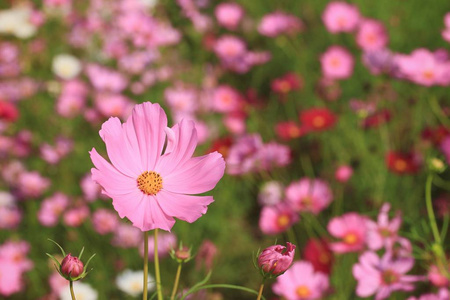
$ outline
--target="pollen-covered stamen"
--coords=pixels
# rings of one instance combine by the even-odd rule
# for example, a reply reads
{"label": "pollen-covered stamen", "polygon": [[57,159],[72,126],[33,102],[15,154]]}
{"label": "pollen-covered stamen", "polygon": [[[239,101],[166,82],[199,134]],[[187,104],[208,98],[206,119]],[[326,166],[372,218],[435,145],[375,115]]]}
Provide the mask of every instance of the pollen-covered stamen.
{"label": "pollen-covered stamen", "polygon": [[147,170],[146,172],[142,173],[137,179],[138,188],[144,193],[148,195],[156,195],[163,187],[163,181],[161,175],[153,171],[148,172]]}

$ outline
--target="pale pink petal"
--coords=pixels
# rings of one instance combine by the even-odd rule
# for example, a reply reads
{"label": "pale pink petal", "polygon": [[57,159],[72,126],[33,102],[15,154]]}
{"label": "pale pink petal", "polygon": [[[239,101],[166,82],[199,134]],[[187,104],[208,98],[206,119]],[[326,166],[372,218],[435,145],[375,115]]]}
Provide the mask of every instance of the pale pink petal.
{"label": "pale pink petal", "polygon": [[347,227],[342,217],[336,217],[331,220],[328,225],[327,228],[331,235],[335,236],[336,237],[340,237],[344,236],[347,232]]}
{"label": "pale pink petal", "polygon": [[212,196],[192,196],[188,195],[176,194],[162,190],[156,196],[158,203],[162,209],[166,214],[191,223],[195,221],[204,214],[205,214],[207,210],[207,206],[214,201]]}
{"label": "pale pink petal", "polygon": [[[223,176],[225,168],[225,163],[221,154],[215,152],[204,156],[192,158],[185,163],[180,168],[165,176],[163,174],[163,189],[171,192],[185,194],[194,194],[203,193],[214,188],[217,183]],[[162,169],[161,173],[165,171]],[[161,159],[167,159],[166,157]]]}
{"label": "pale pink petal", "polygon": [[169,174],[174,171],[182,168],[183,164],[191,158],[197,145],[197,132],[195,128],[195,123],[191,121],[187,121],[183,119],[182,121],[171,128],[167,128],[166,131],[168,138],[167,146],[165,152],[165,153],[158,163],[156,170],[161,170],[161,175]]}
{"label": "pale pink petal", "polygon": [[116,195],[126,194],[138,189],[137,188],[135,179],[125,175],[117,170],[116,168],[109,163],[101,156],[97,153],[96,149],[93,148],[90,154],[91,159],[96,167],[91,169],[92,179],[103,187],[103,189],[110,198]]}
{"label": "pale pink petal", "polygon": [[121,172],[128,176],[137,178],[144,171],[141,164],[138,159],[139,159],[137,149],[132,147],[128,141],[119,119],[115,117],[112,117],[103,124],[99,133],[106,145],[108,156],[114,166]]}
{"label": "pale pink petal", "polygon": [[133,225],[139,228],[143,231],[153,230],[153,229],[157,228],[171,232],[170,231],[173,226],[175,222],[172,216],[167,215],[161,208],[158,203],[158,199],[154,196],[144,195],[143,200],[139,205],[138,210],[135,214],[136,218],[134,219],[130,219],[133,223]]}
{"label": "pale pink petal", "polygon": [[[165,141],[165,133],[164,131],[167,126],[167,116],[159,104],[153,104],[146,102],[135,106],[132,113],[132,117],[127,122],[133,125],[136,136],[136,141],[137,141],[143,168],[147,171],[151,171],[154,170],[156,164],[162,152]],[[133,130],[127,129],[130,133]]]}

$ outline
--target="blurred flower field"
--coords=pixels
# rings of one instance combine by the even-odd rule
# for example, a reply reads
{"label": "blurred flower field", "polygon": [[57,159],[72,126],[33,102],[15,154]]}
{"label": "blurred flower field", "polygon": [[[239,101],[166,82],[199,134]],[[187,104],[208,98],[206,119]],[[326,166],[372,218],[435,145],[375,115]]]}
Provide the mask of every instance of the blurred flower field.
{"label": "blurred flower field", "polygon": [[[448,228],[450,220],[450,5],[449,1],[331,1],[95,0],[3,0],[0,9],[0,299],[71,299],[68,281],[59,275],[47,252],[60,262],[64,259],[54,241],[76,257],[84,246],[83,263],[94,254],[87,276],[74,284],[78,299],[140,299],[143,292],[143,262],[148,229],[149,295],[156,295],[153,229],[159,228],[158,248],[164,299],[256,299],[259,290],[266,299],[392,299],[449,300],[450,269]],[[84,274],[82,264],[71,256],[70,263],[62,263],[63,275],[69,278]],[[135,202],[125,196],[125,180],[142,200]],[[253,290],[225,288],[200,289],[207,284],[228,284]],[[177,292],[170,296],[179,265],[183,265]],[[260,289],[264,273],[276,278],[264,279],[264,290]],[[195,285],[195,293],[186,294]]]}

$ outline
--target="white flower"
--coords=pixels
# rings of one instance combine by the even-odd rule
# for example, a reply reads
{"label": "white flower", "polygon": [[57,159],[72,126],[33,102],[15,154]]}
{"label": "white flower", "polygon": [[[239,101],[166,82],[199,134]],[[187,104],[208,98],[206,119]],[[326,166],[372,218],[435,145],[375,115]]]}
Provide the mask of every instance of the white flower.
{"label": "white flower", "polygon": [[13,195],[11,193],[3,191],[0,191],[0,207],[13,206],[15,203],[15,199]]}
{"label": "white flower", "polygon": [[[136,298],[138,295],[142,294],[143,290],[143,277],[144,275],[143,271],[134,271],[127,269],[117,276],[116,283],[119,289],[124,292]],[[153,279],[149,273],[148,278],[148,291],[153,290],[154,286]]]}
{"label": "white flower", "polygon": [[158,0],[139,0],[140,3],[145,6],[145,7],[150,9],[155,7],[158,2]]}
{"label": "white flower", "polygon": [[62,78],[67,80],[75,78],[81,71],[81,64],[79,60],[75,57],[71,55],[67,54],[61,54],[53,57],[52,67],[52,71],[58,76]]}
{"label": "white flower", "polygon": [[30,20],[31,8],[27,6],[19,6],[9,9],[0,11],[0,33],[10,34],[14,35],[19,38],[24,39],[28,38],[32,36],[36,33],[36,26],[31,23]]}
{"label": "white flower", "polygon": [[[95,290],[88,284],[76,281],[73,284],[74,293],[77,300],[97,300],[98,298],[98,292]],[[59,294],[60,300],[72,300],[71,296],[70,291],[69,285],[67,285],[63,288],[62,288]]]}

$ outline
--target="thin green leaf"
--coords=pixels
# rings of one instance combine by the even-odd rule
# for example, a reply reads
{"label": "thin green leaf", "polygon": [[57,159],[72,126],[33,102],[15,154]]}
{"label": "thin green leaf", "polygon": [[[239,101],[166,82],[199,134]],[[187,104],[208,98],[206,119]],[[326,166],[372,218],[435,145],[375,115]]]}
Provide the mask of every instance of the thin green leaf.
{"label": "thin green leaf", "polygon": [[63,248],[55,241],[49,238],[47,239],[57,245],[60,249],[64,257],[66,256],[66,254]]}
{"label": "thin green leaf", "polygon": [[192,291],[196,289],[196,288],[205,284],[210,278],[212,274],[212,271],[210,271],[203,280],[199,282],[192,287],[185,293],[181,299],[182,300],[184,300],[188,295],[192,293]]}
{"label": "thin green leaf", "polygon": [[95,252],[88,260],[85,265],[85,268],[86,270],[91,260],[96,254]]}
{"label": "thin green leaf", "polygon": [[82,255],[84,251],[84,247],[82,247],[82,249],[78,257],[81,261],[81,259]]}
{"label": "thin green leaf", "polygon": [[52,259],[56,264],[60,269],[60,267],[61,266],[58,260],[53,256],[48,253],[45,254]]}

